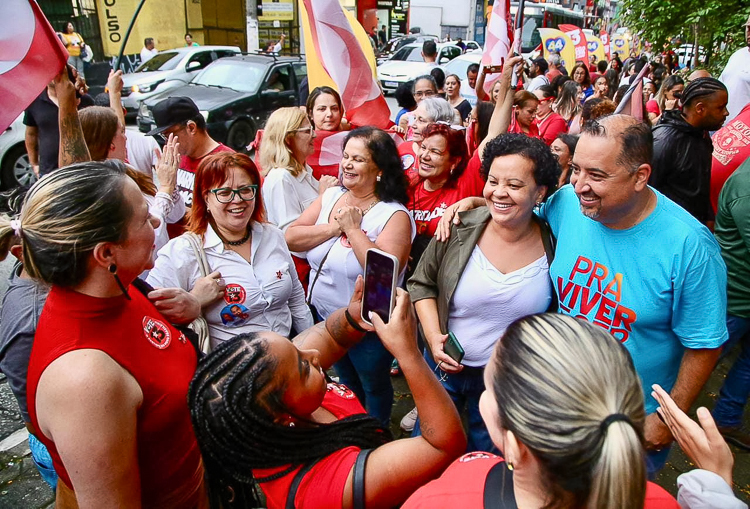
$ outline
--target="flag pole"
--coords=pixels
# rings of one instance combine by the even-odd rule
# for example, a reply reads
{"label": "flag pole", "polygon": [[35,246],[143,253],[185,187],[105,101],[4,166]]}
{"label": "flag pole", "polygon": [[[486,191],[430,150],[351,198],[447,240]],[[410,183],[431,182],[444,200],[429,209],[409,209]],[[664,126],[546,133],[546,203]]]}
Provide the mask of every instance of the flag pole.
{"label": "flag pole", "polygon": [[134,13],[127,30],[123,38],[122,43],[119,54],[117,58],[113,67],[114,72],[118,70],[124,53],[125,47],[135,23],[136,20],[146,0],[140,0],[140,1]]}
{"label": "flag pole", "polygon": [[[517,11],[514,23],[514,39],[512,47],[511,57],[516,56],[521,54],[521,45],[522,35],[524,16],[525,0],[519,0]],[[511,81],[511,85],[514,89],[517,87],[518,77],[517,72],[514,72]],[[523,61],[514,67],[514,71],[518,71],[518,66],[523,65]]]}

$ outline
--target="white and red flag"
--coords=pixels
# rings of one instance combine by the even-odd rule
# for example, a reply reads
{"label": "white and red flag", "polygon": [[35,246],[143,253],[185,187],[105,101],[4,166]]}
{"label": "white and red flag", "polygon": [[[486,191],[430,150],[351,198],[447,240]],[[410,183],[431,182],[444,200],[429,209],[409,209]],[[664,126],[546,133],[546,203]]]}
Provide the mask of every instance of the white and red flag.
{"label": "white and red flag", "polygon": [[380,88],[373,74],[366,57],[338,0],[303,0],[308,15],[311,34],[317,54],[324,68],[336,85],[341,96],[348,121],[355,126],[364,126],[369,125],[387,129],[394,124],[390,121],[390,111]]}
{"label": "white and red flag", "polygon": [[[513,25],[510,15],[510,0],[495,0],[487,25],[487,29],[486,40],[481,62],[483,66],[498,65],[502,65],[509,54],[514,36],[513,33]],[[486,75],[484,86],[485,91],[490,94],[494,84],[500,77],[501,73],[495,73]]]}
{"label": "white and red flag", "polygon": [[43,91],[46,86],[64,67],[67,61],[68,53],[40,9],[35,0],[2,0],[3,14],[0,18],[0,132],[4,131],[31,102]]}
{"label": "white and red flag", "polygon": [[643,122],[645,115],[645,107],[643,93],[643,82],[649,69],[649,65],[645,65],[637,76],[630,85],[628,90],[623,97],[622,101],[618,105],[615,114],[623,114],[632,116]]}

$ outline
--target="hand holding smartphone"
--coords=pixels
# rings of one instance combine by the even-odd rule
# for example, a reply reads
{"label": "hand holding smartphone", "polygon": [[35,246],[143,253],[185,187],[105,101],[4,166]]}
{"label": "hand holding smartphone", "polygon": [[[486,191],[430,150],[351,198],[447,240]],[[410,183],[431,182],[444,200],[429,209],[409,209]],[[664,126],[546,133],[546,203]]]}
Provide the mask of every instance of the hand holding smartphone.
{"label": "hand holding smartphone", "polygon": [[364,322],[372,325],[369,315],[370,312],[377,313],[384,322],[388,323],[395,304],[397,282],[399,262],[395,256],[375,248],[367,250],[365,262],[364,293],[362,302],[361,315]]}
{"label": "hand holding smartphone", "polygon": [[453,332],[448,332],[448,337],[444,345],[444,351],[448,356],[459,364],[460,364],[465,354],[465,352],[463,348],[457,339]]}

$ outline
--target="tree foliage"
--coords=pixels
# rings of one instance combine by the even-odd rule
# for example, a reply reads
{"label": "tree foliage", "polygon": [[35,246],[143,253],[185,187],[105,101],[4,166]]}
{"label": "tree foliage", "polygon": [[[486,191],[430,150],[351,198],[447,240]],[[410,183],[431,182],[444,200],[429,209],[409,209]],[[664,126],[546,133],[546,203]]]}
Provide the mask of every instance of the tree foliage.
{"label": "tree foliage", "polygon": [[684,43],[693,43],[697,27],[699,44],[708,50],[711,62],[715,66],[724,64],[729,55],[738,48],[745,45],[744,29],[743,25],[750,13],[750,3],[746,0],[624,0],[621,6],[621,20],[622,24],[652,43],[657,51],[664,43],[668,44],[675,38],[679,38]]}

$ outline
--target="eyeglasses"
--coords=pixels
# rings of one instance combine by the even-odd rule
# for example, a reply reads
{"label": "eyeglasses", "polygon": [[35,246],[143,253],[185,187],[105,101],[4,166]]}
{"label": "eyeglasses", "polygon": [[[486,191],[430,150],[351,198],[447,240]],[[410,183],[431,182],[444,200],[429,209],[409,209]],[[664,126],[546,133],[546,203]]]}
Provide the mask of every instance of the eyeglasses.
{"label": "eyeglasses", "polygon": [[417,91],[413,93],[414,97],[431,97],[437,94],[435,93],[437,92],[430,90],[426,90],[428,91]]}
{"label": "eyeglasses", "polygon": [[235,195],[239,196],[242,201],[250,201],[254,199],[257,193],[259,185],[248,185],[237,189],[227,188],[223,188],[211,189],[210,192],[213,193],[219,203],[231,203],[234,199]]}
{"label": "eyeglasses", "polygon": [[313,133],[314,129],[314,127],[312,126],[307,126],[309,127],[295,129],[290,132],[296,132],[305,133],[309,135]]}
{"label": "eyeglasses", "polygon": [[186,127],[189,121],[186,121],[188,122],[177,124],[171,127],[176,127],[178,128],[173,131],[164,131],[155,135],[157,136],[163,141],[166,143],[170,134],[176,135],[179,131]]}

